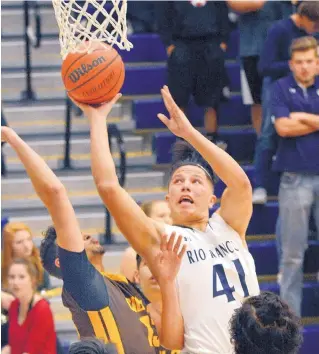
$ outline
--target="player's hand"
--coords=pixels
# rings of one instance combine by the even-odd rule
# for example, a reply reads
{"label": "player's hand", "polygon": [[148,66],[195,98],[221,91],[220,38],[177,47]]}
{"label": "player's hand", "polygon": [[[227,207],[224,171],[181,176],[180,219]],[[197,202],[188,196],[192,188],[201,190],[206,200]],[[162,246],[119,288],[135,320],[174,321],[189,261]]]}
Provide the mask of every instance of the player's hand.
{"label": "player's hand", "polygon": [[220,48],[225,52],[227,49],[227,44],[223,42],[223,43],[220,44]]}
{"label": "player's hand", "polygon": [[1,142],[8,142],[8,140],[11,133],[12,135],[13,130],[9,127],[5,126],[1,126]]}
{"label": "player's hand", "polygon": [[171,45],[166,48],[167,56],[170,57],[175,48],[175,45],[171,44],[173,45]]}
{"label": "player's hand", "polygon": [[75,100],[69,96],[69,97],[74,104],[80,108],[89,119],[93,118],[97,115],[100,116],[107,117],[113,107],[123,94],[119,93],[113,98],[113,99],[98,106],[92,106],[87,104],[81,103]]}
{"label": "player's hand", "polygon": [[161,90],[162,97],[166,108],[169,112],[170,118],[168,118],[163,114],[159,113],[157,116],[167,127],[172,133],[179,137],[186,139],[190,132],[194,129],[184,113],[177,105],[173,99],[169,90],[167,86],[164,86]]}
{"label": "player's hand", "polygon": [[[159,283],[161,286],[161,284],[174,281],[178,272],[180,268],[181,262],[186,250],[186,245],[183,245],[181,248],[182,236],[178,236],[175,244],[176,234],[177,233],[173,232],[169,240],[167,235],[163,235],[161,240],[160,251],[156,257],[154,263],[154,268],[153,274]],[[182,249],[179,251],[180,248]]]}

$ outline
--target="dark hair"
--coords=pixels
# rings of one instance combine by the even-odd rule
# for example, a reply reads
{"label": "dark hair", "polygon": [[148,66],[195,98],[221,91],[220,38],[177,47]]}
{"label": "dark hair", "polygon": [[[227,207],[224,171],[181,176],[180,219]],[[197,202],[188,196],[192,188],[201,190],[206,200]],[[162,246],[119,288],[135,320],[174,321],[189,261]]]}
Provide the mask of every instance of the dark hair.
{"label": "dark hair", "polygon": [[174,145],[172,151],[172,164],[171,169],[169,175],[169,180],[170,180],[175,171],[179,168],[183,166],[190,165],[201,167],[205,172],[207,176],[211,181],[214,185],[217,181],[217,177],[211,167],[205,159],[187,142],[183,140],[178,140]]}
{"label": "dark hair", "polygon": [[96,338],[88,338],[82,340],[78,342],[76,342],[71,345],[69,350],[69,354],[117,354],[117,350],[113,344],[104,344],[103,342]]}
{"label": "dark hair", "polygon": [[59,279],[62,279],[62,273],[60,268],[56,266],[55,261],[58,256],[58,247],[56,243],[56,239],[57,237],[55,228],[50,225],[44,234],[44,238],[41,242],[40,249],[40,255],[44,269],[51,275]]}
{"label": "dark hair", "polygon": [[136,257],[137,269],[139,269],[142,259],[142,257],[138,254],[136,254]]}
{"label": "dark hair", "polygon": [[298,352],[302,342],[302,337],[299,319],[294,314],[286,303],[281,300],[279,296],[271,292],[266,291],[260,293],[260,295],[251,297],[246,300],[241,307],[236,310],[230,321],[230,329],[231,339],[235,347],[235,354],[293,354]]}
{"label": "dark hair", "polygon": [[319,22],[319,2],[317,1],[303,1],[298,7],[297,13],[301,16],[303,16],[307,17],[310,21],[315,22]]}

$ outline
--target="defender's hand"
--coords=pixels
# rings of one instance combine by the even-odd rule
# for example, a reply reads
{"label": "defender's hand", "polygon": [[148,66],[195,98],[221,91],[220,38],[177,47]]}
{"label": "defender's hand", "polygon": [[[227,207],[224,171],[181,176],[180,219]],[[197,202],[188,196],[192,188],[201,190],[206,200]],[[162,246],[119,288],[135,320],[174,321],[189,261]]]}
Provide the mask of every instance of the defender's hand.
{"label": "defender's hand", "polygon": [[176,243],[175,242],[175,237],[177,233],[173,232],[168,242],[167,239],[168,239],[167,235],[163,235],[161,240],[160,251],[156,257],[154,263],[154,268],[153,274],[160,284],[166,282],[173,282],[180,268],[181,262],[186,250],[186,245],[183,245],[180,251],[179,250],[181,246],[182,236],[178,236]]}

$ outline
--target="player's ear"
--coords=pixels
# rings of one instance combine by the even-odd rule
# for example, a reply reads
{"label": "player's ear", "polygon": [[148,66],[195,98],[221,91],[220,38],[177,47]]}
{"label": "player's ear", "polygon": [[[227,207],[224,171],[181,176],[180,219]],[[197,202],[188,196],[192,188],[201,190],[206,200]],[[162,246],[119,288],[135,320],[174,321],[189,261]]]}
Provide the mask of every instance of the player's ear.
{"label": "player's ear", "polygon": [[57,259],[56,257],[54,262],[56,267],[60,268],[60,264],[58,256]]}
{"label": "player's ear", "polygon": [[209,203],[209,208],[212,208],[216,202],[217,198],[214,194],[212,195],[211,195]]}
{"label": "player's ear", "polygon": [[166,193],[165,200],[168,204],[169,202],[169,195],[167,194]]}
{"label": "player's ear", "polygon": [[133,282],[137,284],[140,284],[140,280],[139,271],[137,270],[135,270],[133,276]]}

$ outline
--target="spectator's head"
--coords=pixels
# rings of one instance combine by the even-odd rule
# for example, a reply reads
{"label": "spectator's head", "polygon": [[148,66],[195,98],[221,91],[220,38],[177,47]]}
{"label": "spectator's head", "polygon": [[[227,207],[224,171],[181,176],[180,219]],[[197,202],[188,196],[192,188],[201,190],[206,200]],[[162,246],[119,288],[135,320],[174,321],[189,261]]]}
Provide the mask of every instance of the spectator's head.
{"label": "spectator's head", "polygon": [[217,199],[214,193],[214,186],[216,179],[211,167],[193,147],[185,141],[179,141],[174,145],[172,157],[173,157],[167,196],[166,196],[171,212],[173,224],[182,225],[188,225],[194,222],[208,219],[209,215],[209,209],[212,208]]}
{"label": "spectator's head", "polygon": [[114,345],[110,344],[104,344],[103,342],[96,338],[90,338],[86,339],[82,339],[81,341],[73,343],[70,347],[69,352],[69,354],[117,354],[117,351]]}
{"label": "spectator's head", "polygon": [[3,241],[2,268],[2,274],[4,275],[2,278],[2,283],[5,287],[6,283],[6,276],[5,276],[8,272],[8,268],[14,258],[31,258],[37,267],[39,271],[41,282],[43,278],[43,269],[41,265],[41,261],[39,251],[33,242],[32,238],[32,234],[30,228],[26,224],[18,222],[10,222],[5,225],[3,232]]}
{"label": "spectator's head", "polygon": [[279,296],[271,292],[262,292],[260,295],[251,297],[246,300],[241,307],[236,310],[230,321],[230,333],[235,349],[236,354],[296,354],[302,342],[302,338],[300,324],[298,319],[292,312],[287,304],[281,300]]}
{"label": "spectator's head", "polygon": [[141,206],[142,210],[144,211],[146,215],[154,220],[166,223],[167,224],[172,224],[171,216],[171,212],[170,210],[167,202],[163,200],[154,200],[156,201],[151,201],[143,203]]}
{"label": "spectator's head", "polygon": [[141,256],[137,254],[136,257],[137,270],[134,276],[134,282],[139,285],[143,293],[147,298],[151,302],[157,302],[161,301],[161,295],[160,288],[158,283],[152,274],[145,260]]}
{"label": "spectator's head", "polygon": [[[172,222],[170,214],[170,210],[167,202],[162,200],[155,200],[153,201],[146,202],[141,205],[141,208],[147,216],[154,220],[168,224],[171,224]],[[134,276],[137,270],[136,263],[136,252],[131,248],[133,247],[128,247],[124,253],[121,260],[120,271],[126,278],[132,282],[134,282]]]}
{"label": "spectator's head", "polygon": [[297,81],[304,85],[306,85],[312,82],[317,74],[318,67],[319,63],[317,47],[318,46],[317,42],[315,38],[310,36],[295,39],[292,43],[290,48],[291,56],[290,63],[290,68],[294,75]]}
{"label": "spectator's head", "polygon": [[22,302],[25,300],[29,300],[33,293],[34,294],[39,283],[39,273],[35,264],[30,259],[22,258],[15,258],[9,266],[7,275],[8,281],[8,288],[11,293]]}
{"label": "spectator's head", "polygon": [[[54,226],[50,226],[44,234],[44,239],[42,240],[40,249],[43,266],[47,270],[49,274],[58,278],[61,278],[61,273],[59,270],[60,265],[58,255],[58,249],[56,243],[56,231]],[[83,235],[84,245],[85,250],[89,260],[93,263],[98,259],[99,261],[105,252],[105,250],[95,238],[89,235]]]}
{"label": "spectator's head", "polygon": [[298,7],[297,13],[299,16],[299,26],[304,29],[307,33],[311,34],[319,31],[319,2],[317,1],[303,1]]}

